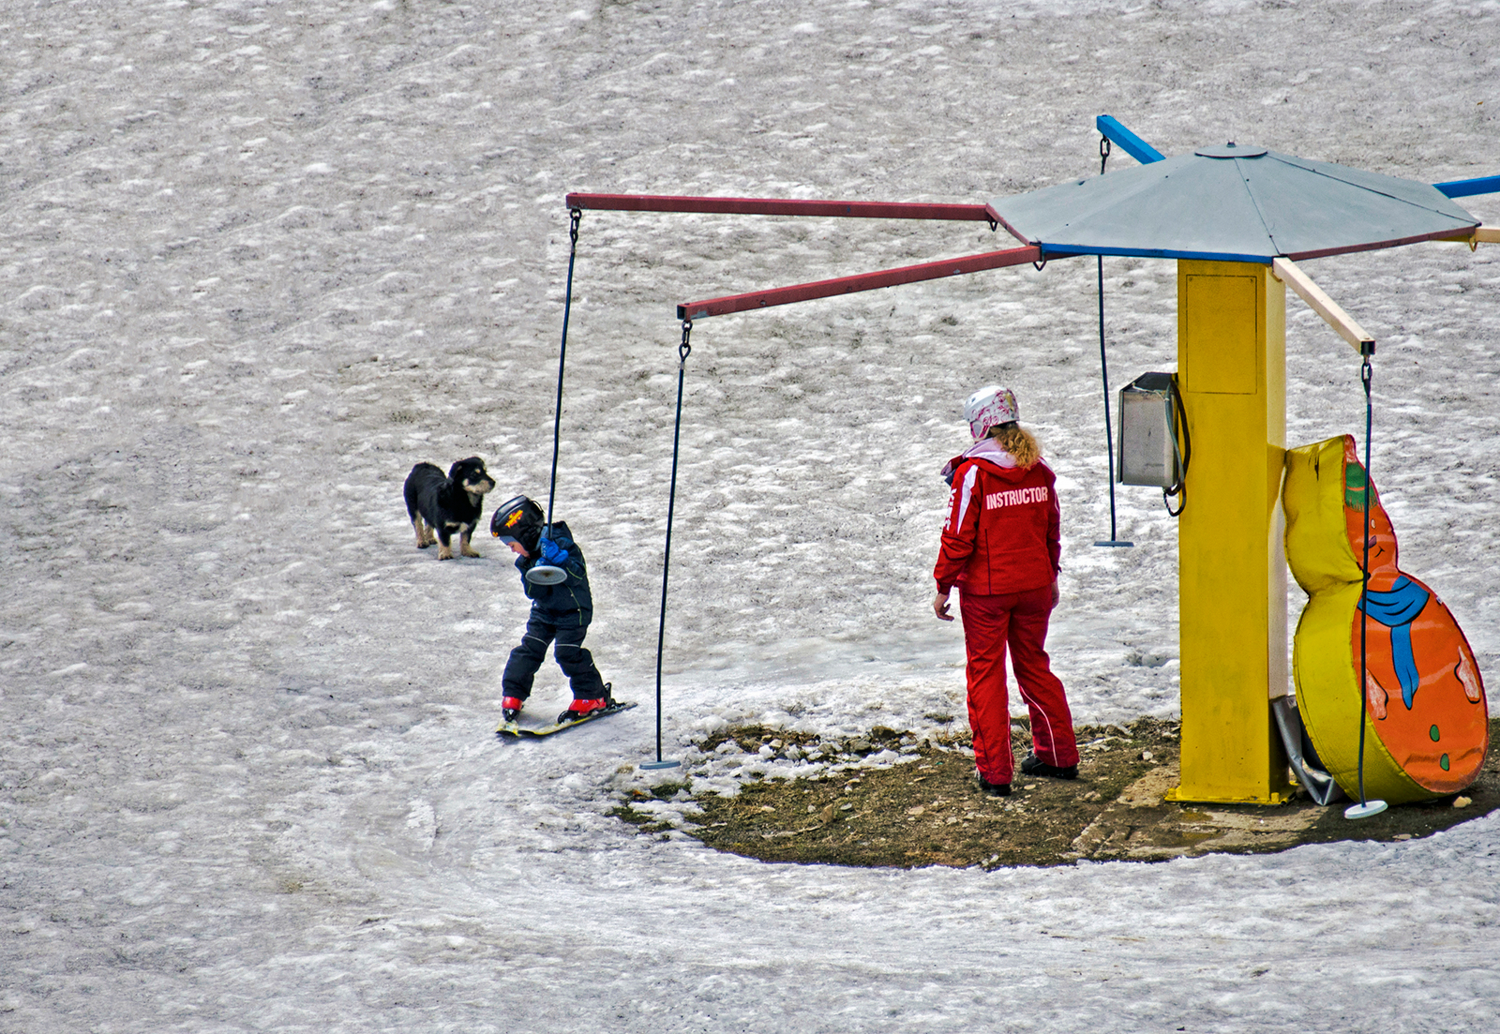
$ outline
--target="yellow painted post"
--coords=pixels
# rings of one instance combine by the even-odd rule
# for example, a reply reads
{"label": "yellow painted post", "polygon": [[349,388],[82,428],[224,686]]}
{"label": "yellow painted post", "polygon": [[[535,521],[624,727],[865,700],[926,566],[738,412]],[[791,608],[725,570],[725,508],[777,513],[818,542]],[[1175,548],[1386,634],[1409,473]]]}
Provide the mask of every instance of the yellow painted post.
{"label": "yellow painted post", "polygon": [[1178,263],[1178,372],[1191,440],[1191,464],[1186,484],[1186,507],[1179,521],[1179,585],[1181,677],[1181,783],[1167,799],[1206,802],[1280,803],[1289,796],[1287,763],[1269,703],[1287,692],[1286,581],[1280,489],[1285,449],[1285,287],[1261,264],[1183,260]]}

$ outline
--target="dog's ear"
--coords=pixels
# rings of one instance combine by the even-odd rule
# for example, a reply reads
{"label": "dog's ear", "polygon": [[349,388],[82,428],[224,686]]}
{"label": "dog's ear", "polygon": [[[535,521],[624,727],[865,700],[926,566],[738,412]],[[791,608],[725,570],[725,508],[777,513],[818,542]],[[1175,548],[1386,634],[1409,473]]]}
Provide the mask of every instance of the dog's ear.
{"label": "dog's ear", "polygon": [[476,455],[454,462],[449,472],[449,478],[458,479],[461,473],[466,471],[482,473],[487,473],[482,459]]}

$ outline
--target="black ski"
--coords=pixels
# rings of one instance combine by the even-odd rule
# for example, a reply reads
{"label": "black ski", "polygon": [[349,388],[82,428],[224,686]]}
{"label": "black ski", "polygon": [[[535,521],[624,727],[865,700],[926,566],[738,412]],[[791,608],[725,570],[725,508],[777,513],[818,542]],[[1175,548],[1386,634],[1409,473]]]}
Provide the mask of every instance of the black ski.
{"label": "black ski", "polygon": [[558,722],[540,726],[521,725],[518,721],[503,721],[496,731],[498,736],[518,738],[539,738],[548,736],[610,716],[637,706],[635,702],[613,702],[607,707],[593,711],[580,719],[564,722]]}

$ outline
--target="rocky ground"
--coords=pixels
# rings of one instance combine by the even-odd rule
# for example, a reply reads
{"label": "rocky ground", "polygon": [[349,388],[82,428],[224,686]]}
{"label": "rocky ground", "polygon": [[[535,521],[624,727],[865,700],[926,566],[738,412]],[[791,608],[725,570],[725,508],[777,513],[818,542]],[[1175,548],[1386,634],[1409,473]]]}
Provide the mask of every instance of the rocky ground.
{"label": "rocky ground", "polygon": [[[615,813],[648,833],[664,833],[668,826],[647,802],[692,799],[699,813],[679,827],[716,849],[771,861],[868,866],[1054,866],[1089,860],[1159,861],[1185,855],[1274,852],[1309,843],[1352,840],[1400,841],[1427,836],[1500,807],[1500,761],[1491,756],[1479,781],[1461,795],[1395,808],[1356,823],[1343,817],[1344,803],[1320,807],[1300,791],[1284,806],[1169,804],[1163,795],[1178,782],[1178,723],[1144,718],[1128,726],[1090,726],[1077,729],[1082,758],[1076,782],[1019,776],[1010,798],[992,798],[976,790],[968,731],[921,736],[877,727],[867,738],[835,743],[759,726],[741,726],[712,736],[699,746],[706,757],[725,745],[764,757],[847,758],[893,749],[901,763],[875,768],[831,766],[812,778],[747,779],[736,796],[694,790],[691,778],[631,789]],[[1023,757],[1030,737],[1024,720],[1016,721],[1013,734],[1017,757]],[[1492,742],[1500,726],[1491,722]]]}

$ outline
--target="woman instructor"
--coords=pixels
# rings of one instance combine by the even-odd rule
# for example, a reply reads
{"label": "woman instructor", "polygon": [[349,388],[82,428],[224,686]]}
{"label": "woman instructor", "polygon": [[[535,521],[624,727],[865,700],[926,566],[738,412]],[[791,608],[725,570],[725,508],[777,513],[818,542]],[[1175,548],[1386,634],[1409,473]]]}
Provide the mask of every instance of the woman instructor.
{"label": "woman instructor", "polygon": [[938,591],[933,606],[938,619],[949,621],[949,592],[957,585],[966,646],[967,701],[979,784],[985,792],[1003,797],[1010,793],[1013,771],[1005,661],[1008,649],[1020,694],[1029,708],[1033,749],[1019,766],[1026,775],[1076,779],[1079,756],[1063,684],[1051,671],[1045,644],[1051,610],[1058,601],[1057,577],[1060,557],[1060,513],[1051,469],[1042,461],[1036,439],[1018,424],[1019,411],[1013,392],[994,384],[977,390],[963,407],[975,444],[946,465],[942,473],[952,488],[934,575]]}

